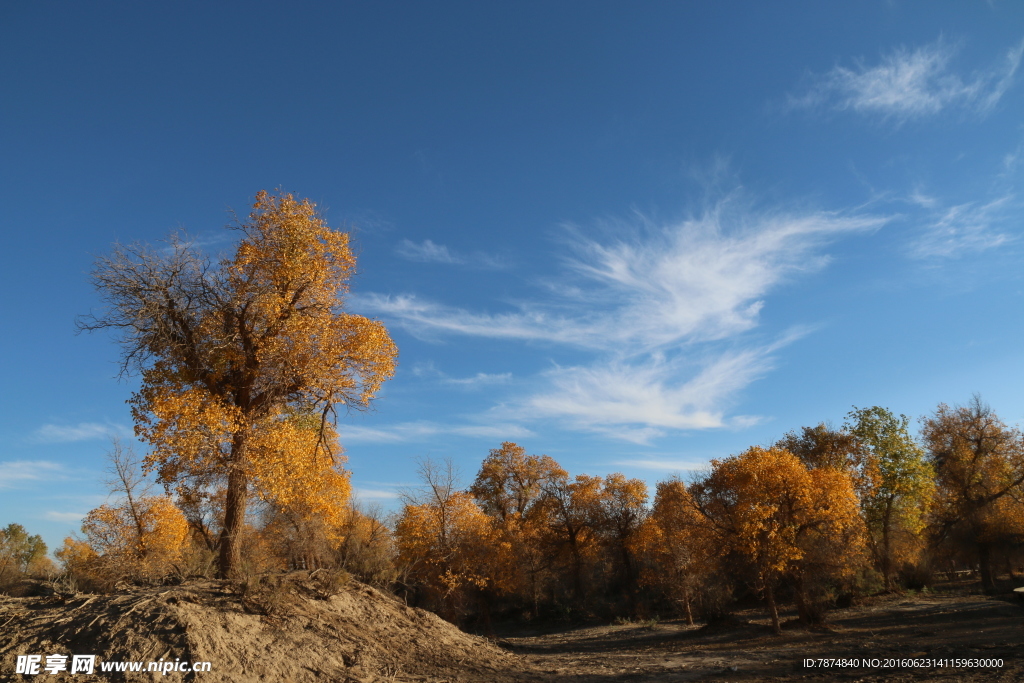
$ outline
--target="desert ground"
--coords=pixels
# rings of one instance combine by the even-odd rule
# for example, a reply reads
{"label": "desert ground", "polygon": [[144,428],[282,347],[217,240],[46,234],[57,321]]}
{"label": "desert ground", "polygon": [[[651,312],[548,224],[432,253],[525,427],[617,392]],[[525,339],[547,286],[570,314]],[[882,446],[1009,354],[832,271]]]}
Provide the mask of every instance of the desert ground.
{"label": "desert ground", "polygon": [[[781,636],[772,635],[768,620],[762,612],[739,612],[739,624],[716,628],[691,627],[682,622],[607,625],[558,632],[522,634],[506,639],[524,668],[538,672],[541,680],[651,682],[716,681],[758,682],[788,681],[1024,681],[1024,608],[1009,601],[974,594],[878,597],[831,614],[829,627],[815,630],[787,627]],[[904,666],[897,660],[954,659],[1003,659],[1002,667]],[[870,665],[822,668],[818,659],[881,660]],[[806,667],[805,659],[815,660],[815,667]]]}
{"label": "desert ground", "polygon": [[[497,625],[491,639],[467,634],[430,613],[410,607],[390,595],[353,581],[328,583],[305,577],[242,586],[207,580],[176,586],[128,588],[111,595],[53,593],[28,597],[0,596],[0,680],[223,681],[227,683],[332,681],[357,683],[396,682],[543,682],[824,681],[1024,681],[1024,606],[1008,591],[996,596],[980,595],[966,584],[928,593],[875,596],[831,613],[828,627],[810,630],[791,624],[775,637],[762,610],[738,610],[734,624],[712,628],[675,621],[579,625]],[[15,673],[17,654],[97,654],[100,661],[209,661],[209,673],[149,673],[41,674],[43,678]],[[855,666],[821,666],[825,660],[854,660]]]}

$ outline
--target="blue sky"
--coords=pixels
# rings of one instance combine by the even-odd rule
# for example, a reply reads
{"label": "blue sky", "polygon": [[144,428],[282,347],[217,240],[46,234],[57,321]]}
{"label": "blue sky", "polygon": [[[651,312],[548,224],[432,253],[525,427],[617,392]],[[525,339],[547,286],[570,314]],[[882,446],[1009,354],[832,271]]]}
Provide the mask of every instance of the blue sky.
{"label": "blue sky", "polygon": [[413,483],[416,457],[452,457],[470,482],[486,452],[508,439],[555,458],[574,474],[621,472],[653,482],[825,419],[839,425],[852,406],[882,405],[915,418],[979,392],[1008,423],[1024,418],[1021,194],[1024,183],[1024,5],[998,0],[988,3],[609,3],[605,2],[427,3],[20,3],[7,6],[0,28],[0,159],[4,392],[0,421],[0,525],[17,521],[55,546],[104,495],[104,457],[111,435],[132,435],[127,400],[137,382],[116,380],[117,348],[108,336],[74,334],[74,318],[100,305],[87,277],[93,261],[117,240],[155,242],[181,227],[213,253],[231,249],[230,210],[244,215],[257,190],[281,188],[317,202],[332,225],[352,229],[360,254],[350,309],[385,320],[400,348],[400,368],[368,414],[343,415],[339,427],[360,499],[394,506],[396,489]]}

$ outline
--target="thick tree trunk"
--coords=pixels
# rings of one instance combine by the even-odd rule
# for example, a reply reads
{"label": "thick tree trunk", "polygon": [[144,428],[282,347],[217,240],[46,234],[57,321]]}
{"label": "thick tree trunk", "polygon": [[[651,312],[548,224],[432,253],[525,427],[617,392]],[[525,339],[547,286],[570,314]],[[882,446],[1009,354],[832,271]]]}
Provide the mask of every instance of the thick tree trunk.
{"label": "thick tree trunk", "polygon": [[620,539],[620,549],[623,567],[624,592],[629,598],[631,608],[636,605],[636,587],[637,582],[635,576],[632,559],[626,544],[626,538]]}
{"label": "thick tree trunk", "polygon": [[478,602],[480,606],[480,614],[481,630],[485,637],[494,640],[498,639],[492,626],[491,611],[491,599],[485,590],[479,588],[477,592],[478,598]]}
{"label": "thick tree trunk", "polygon": [[240,436],[236,436],[233,445],[232,467],[229,473],[225,504],[224,526],[220,538],[219,569],[218,574],[220,578],[231,579],[237,576],[241,555],[241,532],[245,518],[247,505],[248,481],[243,454],[244,439]]}

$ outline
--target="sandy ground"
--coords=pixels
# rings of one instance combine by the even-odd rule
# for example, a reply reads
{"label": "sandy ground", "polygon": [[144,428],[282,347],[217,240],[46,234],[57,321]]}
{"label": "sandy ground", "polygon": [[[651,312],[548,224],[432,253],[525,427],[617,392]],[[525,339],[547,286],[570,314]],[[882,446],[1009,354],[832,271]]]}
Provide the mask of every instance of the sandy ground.
{"label": "sandy ground", "polygon": [[[497,642],[464,633],[430,613],[408,607],[395,598],[355,582],[325,588],[312,580],[296,578],[247,592],[225,583],[208,581],[172,587],[132,589],[113,595],[55,595],[20,598],[0,596],[0,681],[213,681],[229,683],[383,682],[452,683],[648,682],[861,681],[1024,681],[1024,609],[1021,602],[964,593],[881,597],[832,614],[829,628],[812,631],[788,627],[780,637],[772,634],[762,612],[738,612],[745,624],[714,629],[687,626],[684,622],[609,625],[542,631],[510,626]],[[100,661],[210,661],[210,673],[110,673],[27,676],[14,673],[17,654],[97,654]],[[822,667],[821,659],[847,660],[847,666]]]}
{"label": "sandy ground", "polygon": [[[247,592],[224,582],[206,581],[171,587],[136,588],[111,595],[59,595],[19,598],[0,596],[0,681],[205,681],[221,683],[282,683],[410,681],[505,681],[519,666],[518,658],[487,640],[464,633],[431,613],[408,607],[394,597],[357,582],[327,586],[295,576]],[[52,654],[96,654],[99,662],[139,661],[144,663],[173,661],[210,662],[211,672],[101,673],[98,665],[94,676],[64,672],[35,676],[16,673],[17,655]]]}
{"label": "sandy ground", "polygon": [[[506,638],[512,650],[523,658],[522,664],[540,674],[542,680],[590,682],[607,681],[637,682],[728,681],[983,681],[1024,682],[1024,610],[1020,604],[979,595],[881,597],[866,604],[832,613],[829,628],[815,631],[787,627],[781,637],[773,635],[763,613],[740,613],[750,624],[721,630],[690,627],[681,622],[640,625],[611,625],[544,634],[522,635]],[[954,659],[983,660],[1002,659],[1002,666],[955,665]],[[856,666],[822,668],[819,659],[856,660]],[[816,660],[814,668],[806,666],[805,659]],[[923,666],[928,659],[941,661]]]}

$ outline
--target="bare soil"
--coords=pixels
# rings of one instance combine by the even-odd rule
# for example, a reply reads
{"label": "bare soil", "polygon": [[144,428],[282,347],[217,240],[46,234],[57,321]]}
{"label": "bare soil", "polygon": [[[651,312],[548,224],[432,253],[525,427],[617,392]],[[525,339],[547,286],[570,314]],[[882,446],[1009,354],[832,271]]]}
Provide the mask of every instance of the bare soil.
{"label": "bare soil", "polygon": [[[603,681],[675,683],[684,681],[759,682],[782,681],[943,681],[1024,682],[1024,608],[1007,595],[1003,599],[974,595],[878,596],[858,606],[831,613],[828,628],[809,630],[790,623],[779,637],[772,633],[769,621],[762,612],[739,612],[740,624],[716,628],[689,626],[682,622],[610,625],[544,634],[522,634],[507,639],[513,651],[521,656],[524,667],[540,672],[546,680],[591,683]],[[969,666],[939,665],[920,666],[927,660],[1002,660],[1003,666]],[[824,668],[819,659],[857,660],[856,666]],[[813,668],[804,664],[806,659],[815,660]]]}
{"label": "bare soil", "polygon": [[[466,634],[431,613],[409,607],[392,596],[354,581],[333,586],[292,576],[249,590],[214,580],[171,587],[135,588],[113,595],[59,595],[19,598],[0,596],[0,681],[201,681],[231,683],[281,683],[409,681],[505,681],[507,670],[518,668],[516,656],[484,639]],[[99,673],[93,676],[65,673],[36,676],[16,674],[16,655],[96,654],[99,661],[168,661],[211,662],[210,673]]]}
{"label": "bare soil", "polygon": [[[791,626],[775,637],[761,611],[739,612],[737,624],[712,629],[675,622],[606,625],[544,631],[511,626],[497,642],[464,633],[430,613],[409,607],[393,597],[356,582],[330,586],[299,576],[244,590],[230,584],[207,580],[175,587],[135,588],[111,595],[74,594],[16,598],[0,595],[0,681],[213,681],[229,683],[382,682],[550,683],[644,682],[893,681],[1024,681],[1024,608],[1008,595],[994,598],[965,592],[877,597],[832,613],[829,628],[808,630]],[[210,673],[110,673],[27,676],[14,673],[17,654],[98,654],[98,661],[210,661]],[[1002,666],[955,666],[954,659],[1002,660]],[[857,666],[822,668],[819,658],[856,660]],[[947,660],[947,665],[909,666],[927,660]]]}

